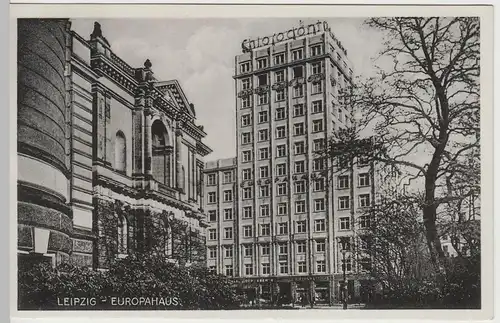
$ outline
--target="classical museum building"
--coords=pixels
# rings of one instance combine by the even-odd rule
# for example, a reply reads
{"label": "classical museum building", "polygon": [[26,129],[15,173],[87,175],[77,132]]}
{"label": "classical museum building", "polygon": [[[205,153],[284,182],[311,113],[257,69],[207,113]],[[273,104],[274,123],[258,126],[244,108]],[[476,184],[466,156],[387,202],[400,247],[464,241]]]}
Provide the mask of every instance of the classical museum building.
{"label": "classical museum building", "polygon": [[132,67],[115,54],[97,21],[90,37],[83,37],[71,30],[71,22],[67,19],[18,19],[18,28],[17,158],[18,166],[18,251],[19,267],[37,261],[48,261],[56,264],[67,262],[96,269],[106,268],[111,260],[131,253],[152,250],[158,254],[184,263],[206,262],[205,229],[207,225],[203,211],[202,173],[204,166],[203,157],[212,151],[202,142],[206,134],[201,126],[197,124],[195,107],[186,97],[178,81],[174,80],[161,81],[155,78],[150,61],[146,59],[143,67]]}

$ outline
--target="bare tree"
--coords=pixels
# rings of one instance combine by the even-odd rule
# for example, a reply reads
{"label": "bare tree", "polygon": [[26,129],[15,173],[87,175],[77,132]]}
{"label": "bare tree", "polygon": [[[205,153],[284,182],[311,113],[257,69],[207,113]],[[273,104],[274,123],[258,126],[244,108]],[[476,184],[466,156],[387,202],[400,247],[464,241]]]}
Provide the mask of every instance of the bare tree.
{"label": "bare tree", "polygon": [[[478,185],[464,186],[462,190],[448,188],[449,184],[456,185],[459,178],[474,178],[479,179],[479,168],[468,168],[467,163],[472,152],[479,150],[479,118],[480,114],[479,87],[480,28],[478,19],[473,17],[432,18],[371,18],[364,24],[385,33],[383,49],[378,60],[382,64],[377,75],[343,90],[344,103],[353,111],[359,111],[360,116],[353,126],[332,138],[330,146],[330,156],[338,157],[347,153],[349,161],[364,154],[373,161],[404,175],[408,183],[419,182],[423,187],[423,199],[421,207],[427,245],[436,271],[442,278],[446,277],[445,260],[436,225],[438,210],[444,205],[463,200],[472,195],[478,196]],[[359,140],[360,136],[367,128],[377,140]]]}

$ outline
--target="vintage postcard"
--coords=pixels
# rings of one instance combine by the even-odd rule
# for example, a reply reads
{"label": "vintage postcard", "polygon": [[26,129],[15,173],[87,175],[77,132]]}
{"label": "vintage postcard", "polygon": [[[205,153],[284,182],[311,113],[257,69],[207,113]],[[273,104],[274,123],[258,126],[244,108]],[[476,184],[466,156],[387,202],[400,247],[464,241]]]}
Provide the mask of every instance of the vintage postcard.
{"label": "vintage postcard", "polygon": [[492,112],[493,20],[492,6],[443,6],[169,5],[17,5],[11,5],[12,156],[11,261],[12,317],[57,317],[132,318],[147,315],[162,318],[384,318],[487,319],[493,316]]}

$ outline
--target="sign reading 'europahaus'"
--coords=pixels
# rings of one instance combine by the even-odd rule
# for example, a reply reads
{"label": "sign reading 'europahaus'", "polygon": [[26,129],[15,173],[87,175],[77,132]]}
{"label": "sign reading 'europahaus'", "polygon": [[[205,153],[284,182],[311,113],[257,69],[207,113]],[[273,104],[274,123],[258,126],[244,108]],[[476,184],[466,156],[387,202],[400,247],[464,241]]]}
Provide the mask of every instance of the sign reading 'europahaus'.
{"label": "sign reading 'europahaus'", "polygon": [[281,42],[290,40],[294,40],[301,37],[309,35],[314,35],[318,33],[324,32],[328,32],[333,40],[334,40],[340,49],[347,55],[347,52],[344,48],[341,43],[333,34],[327,22],[325,21],[318,21],[315,23],[305,26],[301,20],[299,26],[283,32],[275,33],[271,36],[258,37],[257,39],[245,39],[242,43],[242,48],[243,52],[248,52],[254,49],[261,47],[270,45],[273,46]]}

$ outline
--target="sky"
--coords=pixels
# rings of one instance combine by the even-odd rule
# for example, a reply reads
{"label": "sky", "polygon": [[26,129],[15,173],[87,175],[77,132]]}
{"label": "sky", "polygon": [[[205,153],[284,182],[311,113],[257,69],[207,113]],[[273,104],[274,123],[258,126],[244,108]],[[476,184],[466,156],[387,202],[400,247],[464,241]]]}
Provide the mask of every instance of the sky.
{"label": "sky", "polygon": [[[207,135],[204,142],[214,150],[205,160],[208,161],[223,158],[236,157],[235,116],[234,63],[234,57],[241,53],[241,43],[244,39],[269,35],[299,26],[299,19],[303,20],[305,24],[318,21],[299,18],[254,19],[172,19],[72,19],[72,29],[87,40],[92,32],[94,21],[99,21],[104,36],[110,42],[112,51],[133,67],[141,67],[146,59],[150,59],[155,76],[159,81],[175,79],[179,81],[189,101],[195,105],[197,117],[196,124],[203,125]],[[372,58],[376,56],[381,47],[382,38],[379,33],[363,25],[363,19],[355,18],[336,18],[332,19],[318,19],[327,21],[332,31],[342,43],[354,67],[354,75],[370,76],[374,71]]]}

